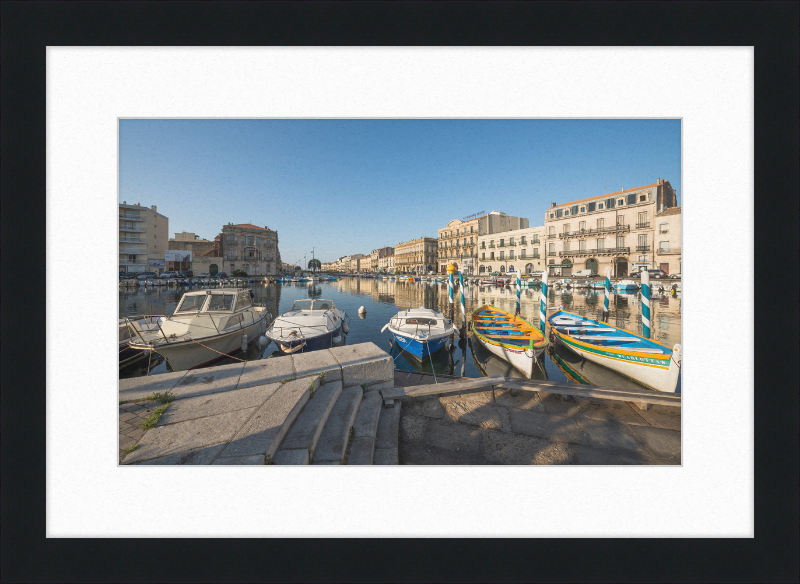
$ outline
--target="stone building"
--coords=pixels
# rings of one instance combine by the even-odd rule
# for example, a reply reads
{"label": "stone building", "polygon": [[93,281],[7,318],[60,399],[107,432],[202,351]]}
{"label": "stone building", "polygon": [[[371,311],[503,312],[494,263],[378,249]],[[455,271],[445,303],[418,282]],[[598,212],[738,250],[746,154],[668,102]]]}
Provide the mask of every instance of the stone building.
{"label": "stone building", "polygon": [[488,214],[464,221],[456,219],[451,221],[443,228],[438,230],[438,269],[439,273],[446,273],[447,264],[453,263],[457,270],[461,271],[463,266],[465,274],[475,274],[478,261],[478,254],[477,241],[480,236],[527,228],[529,223],[527,218],[509,216],[496,210]]}
{"label": "stone building", "polygon": [[655,267],[661,269],[669,275],[681,273],[682,227],[681,207],[668,207],[656,216],[655,226]]}
{"label": "stone building", "polygon": [[670,183],[659,178],[656,183],[587,198],[561,204],[552,203],[545,216],[547,266],[550,274],[570,275],[574,270],[589,269],[602,276],[610,266],[614,277],[625,277],[635,268],[655,267],[656,215],[677,206],[677,196]]}
{"label": "stone building", "polygon": [[[203,272],[213,275],[221,271],[220,267],[223,265],[222,258],[217,248],[219,240],[211,241],[201,238],[193,232],[184,232],[176,233],[174,238],[169,239],[168,250],[183,250],[192,252],[191,263],[189,266],[178,266],[185,269],[191,269],[196,275]],[[176,267],[167,262],[167,270]]]}
{"label": "stone building", "polygon": [[382,264],[386,264],[388,262],[380,262],[382,260],[390,255],[394,255],[394,248],[390,246],[386,246],[381,248],[373,249],[371,253],[371,260],[372,272],[385,271],[381,269]]}
{"label": "stone building", "polygon": [[399,244],[395,248],[395,261],[396,269],[403,273],[408,273],[425,274],[436,270],[437,263],[437,239],[430,237],[422,237],[417,239],[412,240]]}
{"label": "stone building", "polygon": [[138,203],[129,205],[124,201],[119,206],[119,272],[138,272],[151,271],[159,274],[165,271],[165,253],[168,243],[168,218],[157,212],[157,206],[143,207]]}
{"label": "stone building", "polygon": [[488,275],[493,272],[508,273],[520,272],[527,274],[544,271],[545,256],[544,254],[545,226],[538,226],[521,229],[506,231],[500,233],[483,235],[478,237],[478,275]]}
{"label": "stone building", "polygon": [[[379,258],[378,263],[378,270],[382,273],[394,273],[394,254],[392,250],[392,253]],[[390,249],[394,250],[394,248],[386,248]]]}
{"label": "stone building", "polygon": [[267,227],[261,227],[251,224],[229,224],[222,227],[222,253],[224,265],[224,272],[231,273],[236,270],[242,270],[249,275],[277,275],[280,270],[280,253],[278,249],[278,232]]}

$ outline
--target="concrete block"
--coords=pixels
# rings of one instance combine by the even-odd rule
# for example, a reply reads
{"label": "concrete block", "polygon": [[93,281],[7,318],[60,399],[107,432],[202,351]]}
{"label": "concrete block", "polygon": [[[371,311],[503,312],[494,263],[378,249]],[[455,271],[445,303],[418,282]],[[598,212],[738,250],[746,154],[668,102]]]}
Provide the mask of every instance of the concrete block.
{"label": "concrete block", "polygon": [[394,380],[386,380],[380,382],[369,384],[363,384],[366,392],[375,392],[379,391],[383,389],[389,389],[394,387]]}
{"label": "concrete block", "polygon": [[628,426],[629,429],[655,458],[666,460],[680,465],[681,457],[681,433],[674,430],[644,426],[632,426]]}
{"label": "concrete block", "polygon": [[224,452],[222,456],[236,456],[265,453],[270,456],[274,457],[286,433],[310,397],[309,382],[308,378],[286,382],[275,392],[271,398],[261,405],[238,431]]}
{"label": "concrete block", "polygon": [[209,446],[144,461],[139,464],[144,465],[210,465],[220,454],[227,444],[221,443]]}
{"label": "concrete block", "polygon": [[531,437],[520,434],[511,434],[495,431],[483,431],[483,456],[486,462],[490,464],[517,465],[538,465],[571,464],[575,462],[574,446],[569,444]]}
{"label": "concrete block", "polygon": [[375,449],[396,449],[398,445],[400,421],[402,406],[402,402],[398,401],[393,408],[383,408],[380,415],[376,438]]}
{"label": "concrete block", "polygon": [[135,400],[144,398],[156,392],[163,392],[172,390],[182,378],[186,375],[187,371],[178,371],[157,375],[137,377],[119,380],[119,401]]}
{"label": "concrete block", "polygon": [[573,419],[568,417],[543,414],[536,412],[510,409],[509,413],[513,432],[539,438],[555,441],[566,442],[576,444],[590,445],[590,441]]}
{"label": "concrete block", "polygon": [[238,389],[259,385],[267,384],[295,378],[292,356],[285,356],[258,360],[245,363],[238,382]]}
{"label": "concrete block", "polygon": [[343,383],[345,388],[362,384],[370,384],[387,380],[393,380],[394,372],[394,367],[392,359],[386,352],[381,350],[373,343],[364,343],[350,346],[335,347],[329,350],[341,367]]}
{"label": "concrete block", "polygon": [[380,449],[375,449],[373,455],[373,465],[399,465],[398,449],[396,448]]}
{"label": "concrete block", "polygon": [[362,399],[353,426],[356,437],[376,437],[378,422],[381,412],[381,397],[379,393],[375,392],[367,392]]}
{"label": "concrete block", "polygon": [[251,408],[154,428],[146,432],[139,442],[139,448],[128,456],[124,462],[128,463],[175,454],[230,440],[246,420],[255,412],[256,408]]}
{"label": "concrete block", "polygon": [[178,398],[187,398],[228,391],[236,389],[243,367],[243,362],[234,364],[217,366],[190,371],[178,382],[171,392]]}
{"label": "concrete block", "polygon": [[424,376],[418,373],[399,370],[394,371],[394,386],[399,387],[408,387],[420,385],[423,383]]}
{"label": "concrete block", "polygon": [[304,353],[298,353],[292,356],[293,364],[296,377],[303,377],[313,375],[317,375],[324,372],[326,383],[340,380],[342,379],[340,366],[328,349]]}
{"label": "concrete block", "polygon": [[352,387],[343,390],[331,411],[321,435],[312,459],[312,464],[318,461],[337,461],[343,457],[348,444],[349,432],[353,424],[363,394],[359,387]]}
{"label": "concrete block", "polygon": [[211,464],[216,465],[265,465],[265,457],[260,454],[253,455],[230,457],[218,458]]}
{"label": "concrete block", "polygon": [[576,421],[579,426],[588,439],[591,446],[609,450],[623,450],[636,453],[647,454],[646,449],[631,431],[631,428],[644,428],[641,426],[628,426],[624,424],[603,421],[585,418],[577,418]]}
{"label": "concrete block", "polygon": [[312,456],[330,413],[342,392],[341,380],[318,387],[312,399],[311,397],[287,433],[281,445],[281,449],[306,449],[310,445]]}
{"label": "concrete block", "polygon": [[372,465],[375,440],[374,437],[356,437],[352,442],[347,460],[347,465]]}
{"label": "concrete block", "polygon": [[157,427],[193,419],[206,417],[227,412],[251,408],[260,406],[268,399],[281,387],[280,382],[209,395],[205,395],[182,399],[174,401],[158,422]]}
{"label": "concrete block", "polygon": [[644,418],[627,403],[622,401],[578,397],[572,396],[579,408],[580,412],[579,417],[611,422],[642,425],[648,425]]}
{"label": "concrete block", "polygon": [[279,450],[273,460],[276,465],[309,465],[309,452],[305,447],[303,449],[291,450]]}

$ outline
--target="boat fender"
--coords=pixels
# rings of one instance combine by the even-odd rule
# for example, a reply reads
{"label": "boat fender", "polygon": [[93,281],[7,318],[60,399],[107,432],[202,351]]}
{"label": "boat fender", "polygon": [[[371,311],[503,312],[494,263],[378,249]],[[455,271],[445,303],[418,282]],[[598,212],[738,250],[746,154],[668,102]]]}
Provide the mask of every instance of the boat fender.
{"label": "boat fender", "polygon": [[363,306],[362,306],[358,309],[358,313],[361,314],[365,314],[366,312],[366,308]]}
{"label": "boat fender", "polygon": [[246,333],[243,333],[241,339],[241,349],[242,351],[246,351],[248,342],[247,335]]}
{"label": "boat fender", "polygon": [[343,330],[345,334],[349,333],[349,327],[347,323],[343,321],[342,324],[342,330]]}
{"label": "boat fender", "polygon": [[265,347],[269,344],[270,340],[266,336],[262,334],[259,338],[258,342],[260,347]]}
{"label": "boat fender", "polygon": [[340,335],[332,338],[333,343],[337,345],[341,342],[342,338],[342,336]]}

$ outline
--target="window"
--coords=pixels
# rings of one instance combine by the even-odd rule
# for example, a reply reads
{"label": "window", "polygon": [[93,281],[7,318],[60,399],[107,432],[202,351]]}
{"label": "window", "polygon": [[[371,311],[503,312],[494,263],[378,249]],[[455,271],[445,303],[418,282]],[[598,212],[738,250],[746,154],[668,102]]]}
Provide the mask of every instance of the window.
{"label": "window", "polygon": [[504,259],[504,251],[501,251],[499,256],[501,260]]}
{"label": "window", "polygon": [[521,244],[519,244],[523,246],[526,245],[526,236],[521,236]]}
{"label": "window", "polygon": [[494,260],[495,259],[495,255],[494,252],[490,252],[490,260]]}
{"label": "window", "polygon": [[509,259],[512,260],[514,259],[514,252],[512,249],[509,253]]}
{"label": "window", "polygon": [[586,248],[586,242],[585,240],[581,240],[580,242],[579,240],[579,250],[585,252]]}
{"label": "window", "polygon": [[523,248],[521,251],[520,257],[522,258],[526,258],[526,250]]}
{"label": "window", "polygon": [[555,217],[554,213],[550,213],[549,217],[552,219]]}
{"label": "window", "polygon": [[563,223],[563,231],[565,234],[569,232],[570,228],[570,224],[569,223],[565,223],[564,225]]}
{"label": "window", "polygon": [[[223,294],[221,293],[214,293],[210,295],[209,304],[207,310],[231,310],[234,298],[234,294],[230,293]],[[232,270],[234,267],[232,264]]]}
{"label": "window", "polygon": [[514,245],[514,237],[510,237],[509,240],[509,245],[512,246]]}
{"label": "window", "polygon": [[661,241],[659,244],[659,248],[661,252],[668,252],[669,250],[669,242],[667,241]]}
{"label": "window", "polygon": [[572,215],[576,215],[578,212],[578,207],[579,206],[575,205],[571,207],[571,213]]}
{"label": "window", "polygon": [[556,217],[558,218],[562,217],[563,211],[564,210],[559,209],[557,210],[556,211]]}
{"label": "window", "polygon": [[256,237],[256,245],[259,246],[261,245],[261,239],[260,237]]}
{"label": "window", "polygon": [[584,231],[586,228],[586,221],[580,221],[579,224],[579,229],[580,231]]}
{"label": "window", "polygon": [[581,208],[580,206],[580,212],[582,213],[586,212],[586,207],[582,206]]}
{"label": "window", "polygon": [[640,195],[639,196],[639,202],[645,202],[648,200],[647,195],[648,194],[642,194]]}
{"label": "window", "polygon": [[533,251],[533,257],[535,258],[539,258],[539,249],[537,248],[536,247]]}
{"label": "window", "polygon": [[266,240],[265,244],[267,245],[271,245],[271,240],[270,238],[266,238]]}
{"label": "window", "polygon": [[598,203],[598,210],[603,210],[604,208],[603,203]]}
{"label": "window", "polygon": [[504,239],[500,239],[499,241],[499,245],[500,247],[504,247],[505,246],[504,241],[505,241]]}
{"label": "window", "polygon": [[470,226],[470,233],[474,233],[474,226]]}
{"label": "window", "polygon": [[590,212],[594,212],[596,209],[596,203],[592,202],[587,205],[589,213]]}
{"label": "window", "polygon": [[616,238],[616,242],[617,248],[624,248],[625,246],[625,237],[623,236],[619,236]]}
{"label": "window", "polygon": [[242,245],[246,245],[246,237],[245,235],[241,235],[240,240],[240,244]]}
{"label": "window", "polygon": [[620,216],[622,215],[618,216],[617,215],[616,222],[618,226],[623,226],[624,224],[624,216]]}
{"label": "window", "polygon": [[632,205],[636,203],[636,194],[630,194],[628,195],[627,196],[627,203],[628,205]]}
{"label": "window", "polygon": [[539,239],[538,234],[534,234],[533,237],[533,244],[537,244],[539,243]]}
{"label": "window", "polygon": [[563,251],[567,252],[570,251],[570,245],[569,241],[565,241],[563,245]]}
{"label": "window", "polygon": [[186,312],[190,311],[195,312],[201,310],[207,297],[204,293],[203,295],[193,295],[195,296],[186,295],[177,309],[176,312]]}
{"label": "window", "polygon": [[603,229],[604,227],[604,219],[600,218],[601,219],[597,219],[597,229]]}
{"label": "window", "polygon": [[244,307],[251,306],[251,300],[249,292],[239,293],[237,299],[237,309]]}
{"label": "window", "polygon": [[481,254],[481,259],[484,260],[485,260],[485,252]]}
{"label": "window", "polygon": [[625,199],[621,198],[617,200],[617,206],[622,206],[624,204],[624,200]]}
{"label": "window", "polygon": [[247,239],[247,245],[253,245],[254,241],[254,237],[252,236],[248,236]]}
{"label": "window", "polygon": [[229,234],[227,237],[227,242],[232,244],[235,243],[235,235],[233,234]]}
{"label": "window", "polygon": [[611,209],[615,207],[615,200],[614,198],[610,198],[606,200],[606,207],[607,209]]}
{"label": "window", "polygon": [[566,216],[569,216],[570,212],[569,209],[567,209],[564,211],[564,215]]}
{"label": "window", "polygon": [[662,234],[668,234],[669,232],[669,224],[667,223],[661,223],[659,227],[659,232]]}
{"label": "window", "polygon": [[638,237],[638,251],[647,251],[647,234],[639,234]]}
{"label": "window", "polygon": [[550,226],[549,229],[549,234],[552,235],[550,236],[555,235],[555,228],[552,226]]}
{"label": "window", "polygon": [[605,238],[598,238],[596,241],[596,247],[598,251],[606,249],[605,248]]}

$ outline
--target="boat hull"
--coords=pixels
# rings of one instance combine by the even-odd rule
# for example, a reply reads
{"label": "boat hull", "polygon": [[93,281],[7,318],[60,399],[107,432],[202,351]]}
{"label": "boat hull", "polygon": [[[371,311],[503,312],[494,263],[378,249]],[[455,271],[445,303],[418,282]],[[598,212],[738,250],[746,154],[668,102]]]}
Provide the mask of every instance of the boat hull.
{"label": "boat hull", "polygon": [[518,350],[484,341],[480,336],[475,335],[478,342],[485,348],[493,354],[505,360],[526,378],[531,379],[534,365],[534,354],[538,360],[543,354],[545,349],[522,349]]}
{"label": "boat hull", "polygon": [[[491,353],[507,361],[526,378],[532,378],[534,365],[542,356],[549,343],[540,331],[522,319],[518,318],[511,314],[493,307],[484,306],[474,311],[470,319],[472,333],[478,343]],[[481,325],[476,323],[476,318],[486,318],[488,316],[498,321],[493,326],[500,328],[509,327],[513,324],[515,329],[522,322],[525,326],[518,331],[528,333],[534,337],[534,346],[515,345],[515,343],[503,342],[499,339],[495,340],[484,336],[481,332]]]}
{"label": "boat hull", "polygon": [[425,358],[429,355],[437,352],[443,348],[447,343],[449,336],[444,336],[424,341],[419,341],[415,339],[411,339],[401,335],[393,331],[390,331],[393,338],[399,347],[405,352],[410,354],[420,360]]}
{"label": "boat hull", "polygon": [[331,348],[337,345],[332,339],[343,335],[341,323],[338,328],[329,332],[309,337],[300,338],[295,341],[288,341],[279,340],[269,337],[274,342],[281,354],[288,355]]}

